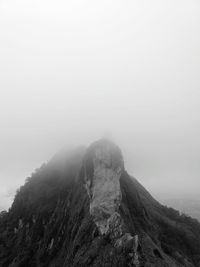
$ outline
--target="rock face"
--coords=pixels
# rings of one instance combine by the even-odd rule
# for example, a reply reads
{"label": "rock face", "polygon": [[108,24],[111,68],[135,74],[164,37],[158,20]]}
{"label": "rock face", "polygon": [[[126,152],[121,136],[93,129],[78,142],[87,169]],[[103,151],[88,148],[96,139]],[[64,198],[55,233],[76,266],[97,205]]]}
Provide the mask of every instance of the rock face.
{"label": "rock face", "polygon": [[34,173],[18,191],[12,206],[9,211],[1,214],[0,219],[0,267],[6,267],[100,267],[195,267],[200,267],[200,223],[186,216],[180,216],[179,212],[161,205],[146,191],[138,181],[126,172],[121,151],[116,145],[107,140],[101,140],[92,144],[87,150],[79,149],[70,155],[64,153],[56,155],[50,162],[44,165]]}
{"label": "rock face", "polygon": [[90,213],[94,219],[95,223],[102,234],[106,234],[109,229],[109,225],[115,217],[119,216],[118,212],[122,197],[120,185],[120,179],[123,169],[123,162],[120,150],[113,144],[105,140],[106,141],[102,140],[97,142],[89,149],[89,153],[85,168],[85,183],[90,200]]}
{"label": "rock face", "polygon": [[[120,179],[124,168],[124,164],[121,152],[119,148],[111,142],[106,140],[100,140],[92,145],[89,150],[85,168],[85,183],[86,189],[90,198],[90,213],[101,235],[105,235],[109,236],[114,246],[121,249],[128,248],[133,254],[135,263],[135,267],[139,265],[137,252],[138,240],[137,234],[134,238],[130,233],[125,233],[125,226],[122,218],[119,212],[119,208],[121,204],[122,196],[120,184]],[[89,171],[87,166],[89,166]]]}

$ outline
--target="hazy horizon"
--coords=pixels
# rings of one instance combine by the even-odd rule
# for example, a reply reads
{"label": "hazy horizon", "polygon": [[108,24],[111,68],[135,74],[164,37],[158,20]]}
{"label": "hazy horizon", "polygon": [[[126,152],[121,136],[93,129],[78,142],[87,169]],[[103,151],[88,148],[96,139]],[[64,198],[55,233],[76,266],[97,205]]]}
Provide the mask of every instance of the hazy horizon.
{"label": "hazy horizon", "polygon": [[181,0],[157,1],[87,1],[7,0],[0,0],[0,121],[1,125],[0,138],[0,206],[7,209],[16,190],[34,170],[50,159],[53,155],[63,148],[87,145],[104,136],[110,136],[122,151],[128,172],[135,177],[155,196],[160,198],[179,196],[198,196],[200,191],[200,115],[200,2]]}

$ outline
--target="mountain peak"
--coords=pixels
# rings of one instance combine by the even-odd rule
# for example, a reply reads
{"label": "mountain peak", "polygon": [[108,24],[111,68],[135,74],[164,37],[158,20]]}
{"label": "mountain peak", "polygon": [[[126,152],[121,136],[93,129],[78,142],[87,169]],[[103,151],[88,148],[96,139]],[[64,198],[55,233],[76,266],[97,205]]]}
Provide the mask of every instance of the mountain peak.
{"label": "mountain peak", "polygon": [[75,267],[87,266],[94,267],[100,266],[105,267],[140,267],[144,266],[175,267],[197,267],[200,263],[200,224],[191,218],[181,215],[176,211],[163,206],[153,198],[139,182],[125,171],[123,158],[120,148],[108,139],[100,139],[90,145],[87,149],[83,149],[67,154],[63,152],[58,154],[48,163],[44,165],[34,173],[18,191],[15,198],[11,209],[0,217],[0,266],[5,267],[11,266],[30,267],[64,267],[68,266]]}

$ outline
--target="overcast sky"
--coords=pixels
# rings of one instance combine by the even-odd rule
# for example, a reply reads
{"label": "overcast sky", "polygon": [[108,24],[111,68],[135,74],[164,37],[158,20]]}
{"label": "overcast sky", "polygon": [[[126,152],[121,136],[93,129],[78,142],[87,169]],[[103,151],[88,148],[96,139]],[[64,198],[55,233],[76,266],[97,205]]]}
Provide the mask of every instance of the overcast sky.
{"label": "overcast sky", "polygon": [[200,44],[200,2],[196,0],[155,0],[149,1],[89,0],[0,0],[0,206],[8,207],[15,191],[34,170],[53,156],[61,148],[83,144],[87,145],[95,140],[108,135],[121,147],[128,171],[137,178],[155,196],[163,196],[195,194],[200,193]]}

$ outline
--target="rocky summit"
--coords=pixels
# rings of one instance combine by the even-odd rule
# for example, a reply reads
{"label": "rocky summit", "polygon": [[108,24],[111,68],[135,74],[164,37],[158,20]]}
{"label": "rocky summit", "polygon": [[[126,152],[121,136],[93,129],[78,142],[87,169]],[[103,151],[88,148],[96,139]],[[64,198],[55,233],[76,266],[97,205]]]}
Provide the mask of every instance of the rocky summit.
{"label": "rocky summit", "polygon": [[125,168],[122,154],[119,148],[109,140],[103,139],[95,142],[87,148],[79,148],[71,153],[63,152],[56,155],[48,163],[43,165],[32,174],[17,192],[13,203],[8,212],[2,212],[0,218],[0,267],[83,267],[87,266],[110,267],[126,267],[130,266],[141,267],[196,267],[200,266],[200,225],[198,221],[175,210],[162,205],[154,199],[136,179],[128,174]]}

